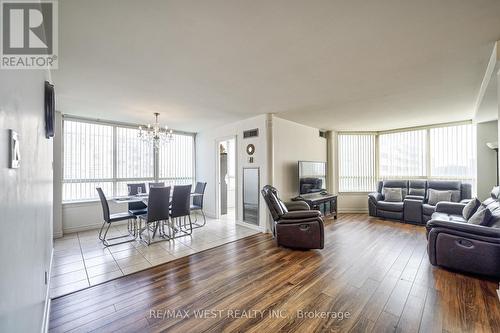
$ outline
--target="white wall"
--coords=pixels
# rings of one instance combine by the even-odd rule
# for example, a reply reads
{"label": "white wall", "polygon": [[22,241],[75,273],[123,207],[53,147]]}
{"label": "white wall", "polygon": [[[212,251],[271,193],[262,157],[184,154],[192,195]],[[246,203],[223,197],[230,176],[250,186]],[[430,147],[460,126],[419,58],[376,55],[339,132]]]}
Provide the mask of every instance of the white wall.
{"label": "white wall", "polygon": [[[53,184],[52,157],[52,139],[46,139],[44,129],[44,82],[49,76],[48,72],[40,70],[2,70],[0,76],[0,189],[1,232],[0,239],[0,332],[39,332],[42,327],[48,287],[45,283],[45,272],[49,272],[52,249],[52,188]],[[18,132],[20,141],[21,164],[19,169],[8,169],[8,128]]]}
{"label": "white wall", "polygon": [[[196,135],[196,180],[207,182],[206,190],[204,200],[204,206],[206,214],[212,217],[216,215],[216,162],[218,154],[217,140],[232,136],[236,136],[237,184],[238,184],[236,197],[237,203],[237,214],[236,219],[242,222],[242,176],[244,167],[260,167],[260,188],[271,181],[269,179],[268,139],[267,126],[269,119],[268,115],[261,115],[212,129],[201,132]],[[264,229],[269,229],[267,206],[260,195],[260,211],[259,213],[260,227]],[[246,151],[246,146],[251,143],[255,145],[254,163],[248,163]],[[243,131],[255,128],[259,128],[259,136],[255,138],[243,139]]]}
{"label": "white wall", "polygon": [[327,162],[327,140],[319,136],[319,129],[307,126],[279,118],[274,116],[272,120],[273,146],[273,165],[274,169],[273,184],[279,190],[280,196],[283,200],[287,200],[298,195],[298,160],[311,161],[320,161]]}
{"label": "white wall", "polygon": [[488,197],[492,187],[496,185],[497,166],[496,159],[496,152],[487,147],[485,143],[492,142],[498,142],[498,121],[489,121],[491,122],[479,123],[477,125],[477,196],[482,201]]}

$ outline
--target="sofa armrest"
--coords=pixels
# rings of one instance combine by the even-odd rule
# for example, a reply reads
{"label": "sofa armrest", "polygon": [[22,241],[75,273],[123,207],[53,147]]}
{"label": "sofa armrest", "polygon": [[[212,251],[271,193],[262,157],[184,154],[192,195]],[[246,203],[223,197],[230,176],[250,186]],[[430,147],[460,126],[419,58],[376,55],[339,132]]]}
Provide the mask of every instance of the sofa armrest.
{"label": "sofa armrest", "polygon": [[293,201],[289,202],[286,202],[285,205],[289,211],[305,211],[310,210],[310,206],[304,201]]}
{"label": "sofa armrest", "polygon": [[276,220],[276,225],[285,224],[299,224],[309,222],[315,222],[315,221],[323,223],[323,219],[319,216],[315,216],[317,217],[303,218],[295,219],[289,218],[291,219],[281,219],[277,221]]}
{"label": "sofa armrest", "polygon": [[316,210],[303,210],[299,211],[291,211],[284,214],[279,218],[285,220],[289,220],[293,219],[296,220],[312,218],[316,218],[321,216],[321,212]]}
{"label": "sofa armrest", "polygon": [[427,224],[427,229],[429,232],[436,228],[448,233],[456,234],[457,233],[463,237],[464,237],[464,234],[472,238],[476,238],[473,236],[486,237],[497,239],[500,243],[500,229],[498,228],[487,227],[468,223],[451,221],[431,220]]}
{"label": "sofa armrest", "polygon": [[408,195],[404,198],[407,199],[414,200],[418,200],[423,202],[424,200],[424,196],[412,195]]}
{"label": "sofa armrest", "polygon": [[460,203],[465,204],[465,205],[469,203],[469,202],[473,200],[474,199],[464,199],[460,201]]}
{"label": "sofa armrest", "polygon": [[466,204],[461,203],[449,202],[438,202],[436,206],[436,212],[445,213],[455,215],[462,215],[463,210],[466,205]]}
{"label": "sofa armrest", "polygon": [[377,192],[372,192],[374,193],[369,193],[368,195],[369,199],[375,202],[375,203],[382,200],[383,198],[382,194]]}

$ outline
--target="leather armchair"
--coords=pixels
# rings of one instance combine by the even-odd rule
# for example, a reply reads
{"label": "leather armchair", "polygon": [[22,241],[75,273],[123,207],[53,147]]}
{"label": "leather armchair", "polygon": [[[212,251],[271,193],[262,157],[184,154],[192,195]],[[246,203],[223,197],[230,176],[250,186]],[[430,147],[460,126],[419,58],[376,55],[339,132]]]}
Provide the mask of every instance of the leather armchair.
{"label": "leather armchair", "polygon": [[268,207],[274,222],[273,233],[277,240],[278,245],[291,248],[304,249],[322,249],[324,246],[324,226],[320,211],[310,209],[309,205],[305,202],[299,201],[284,204],[279,198],[276,189],[269,185],[265,185],[261,192]]}
{"label": "leather armchair", "polygon": [[500,278],[500,205],[498,201],[498,192],[495,188],[492,192],[492,197],[484,201],[481,205],[483,209],[489,209],[493,216],[490,226],[483,226],[467,223],[462,214],[464,203],[441,202],[437,204],[436,211],[432,216],[431,220],[427,223],[428,253],[431,264],[448,268],[454,270]]}

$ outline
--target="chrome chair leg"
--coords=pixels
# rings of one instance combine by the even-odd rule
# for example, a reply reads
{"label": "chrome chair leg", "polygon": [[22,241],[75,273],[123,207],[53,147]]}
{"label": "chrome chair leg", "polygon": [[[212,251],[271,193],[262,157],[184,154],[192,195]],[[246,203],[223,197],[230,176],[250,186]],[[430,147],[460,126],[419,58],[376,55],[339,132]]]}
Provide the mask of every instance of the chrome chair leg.
{"label": "chrome chair leg", "polygon": [[203,217],[203,223],[198,224],[197,221],[197,215],[195,221],[191,224],[193,224],[193,226],[192,228],[194,229],[202,227],[206,225],[206,217],[202,209],[198,210],[195,210],[196,214],[198,214],[198,212],[202,212],[201,213]]}

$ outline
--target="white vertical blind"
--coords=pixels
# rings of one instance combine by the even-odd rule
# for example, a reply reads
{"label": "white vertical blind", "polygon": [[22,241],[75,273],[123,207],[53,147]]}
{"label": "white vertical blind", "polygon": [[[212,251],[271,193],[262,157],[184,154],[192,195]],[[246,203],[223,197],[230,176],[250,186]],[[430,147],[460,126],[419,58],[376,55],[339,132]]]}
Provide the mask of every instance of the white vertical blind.
{"label": "white vertical blind", "polygon": [[193,184],[194,180],[194,164],[193,160],[194,146],[194,141],[193,136],[189,135],[174,134],[172,142],[162,143],[159,148],[159,180],[166,183],[166,185],[172,185]]}
{"label": "white vertical blind", "polygon": [[[110,196],[127,194],[127,183],[142,182],[146,183],[155,181],[155,157],[152,145],[144,142],[137,137],[137,129],[123,126],[71,119],[64,119],[63,129],[64,163],[63,174],[63,202],[98,199],[95,187],[102,187],[106,195]],[[193,154],[194,148],[194,140],[192,135],[186,134],[174,134],[174,140],[159,147],[159,172],[160,180],[172,185],[179,184],[191,184],[194,180],[193,176],[194,164]]]}
{"label": "white vertical blind", "polygon": [[467,180],[475,184],[476,176],[476,129],[474,125],[470,124],[463,125],[435,128],[430,129],[430,170],[430,177],[439,178]]}
{"label": "white vertical blind", "polygon": [[138,138],[138,130],[134,128],[124,127],[116,127],[116,184],[115,195],[126,195],[128,191],[127,184],[137,182],[150,182],[154,181],[154,156],[153,145]]}
{"label": "white vertical blind", "polygon": [[64,164],[63,173],[64,177],[63,190],[63,200],[81,200],[96,197],[95,188],[99,186],[108,193],[112,193],[113,189],[113,126],[83,122],[71,121],[65,121],[63,137],[64,143]]}
{"label": "white vertical blind", "polygon": [[381,179],[398,178],[426,177],[427,154],[426,149],[426,130],[415,130],[409,131],[390,133],[379,135],[379,175]]}
{"label": "white vertical blind", "polygon": [[373,134],[338,134],[338,141],[339,181],[339,192],[366,192],[373,191],[376,187],[375,149],[375,142],[376,136]]}

